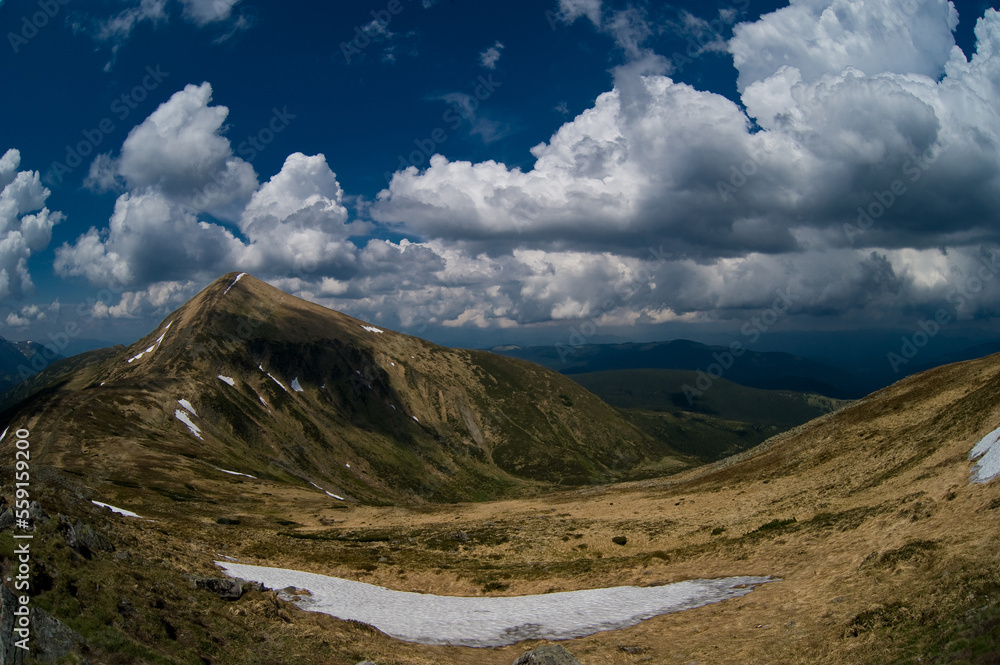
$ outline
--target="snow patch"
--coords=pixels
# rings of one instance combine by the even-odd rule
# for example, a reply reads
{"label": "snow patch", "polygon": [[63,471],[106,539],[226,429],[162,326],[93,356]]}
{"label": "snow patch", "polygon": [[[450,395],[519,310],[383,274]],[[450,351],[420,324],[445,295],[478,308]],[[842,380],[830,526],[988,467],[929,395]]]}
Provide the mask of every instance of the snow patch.
{"label": "snow patch", "polygon": [[384,331],[378,328],[373,326],[363,325],[362,328],[367,331],[378,334],[382,334]]}
{"label": "snow patch", "polygon": [[418,418],[415,416],[411,416],[414,421],[419,422]]}
{"label": "snow patch", "polygon": [[153,344],[135,356],[127,360],[130,365],[133,361],[141,359],[144,355],[152,353],[162,342],[168,329],[172,326],[172,321],[165,326],[162,333]]}
{"label": "snow patch", "polygon": [[333,498],[337,499],[338,500],[342,501],[346,500],[342,497],[332,493],[324,490],[326,494]]}
{"label": "snow patch", "polygon": [[217,378],[226,383],[232,387],[235,387],[235,380],[230,377],[219,374]]}
{"label": "snow patch", "polygon": [[174,414],[176,418],[185,424],[196,438],[202,439],[200,428],[191,421],[189,414],[179,409],[176,409]]}
{"label": "snow patch", "polygon": [[113,512],[128,517],[143,519],[141,516],[131,511],[115,507],[109,504],[104,503],[94,500],[90,501],[97,506],[109,509]]}
{"label": "snow patch", "polygon": [[303,610],[325,613],[343,619],[367,623],[397,639],[424,644],[447,644],[472,647],[499,647],[530,639],[562,640],[633,626],[650,617],[698,607],[751,593],[756,585],[774,581],[769,577],[734,577],[711,580],[699,579],[652,587],[617,587],[513,597],[457,597],[396,591],[360,582],[305,572],[215,561],[227,575],[261,583],[273,589],[292,587],[309,590],[310,595],[293,602]]}
{"label": "snow patch", "polygon": [[351,468],[350,464],[349,463],[345,463],[345,467],[349,469]]}
{"label": "snow patch", "polygon": [[224,290],[223,295],[225,295],[241,278],[247,274],[248,273],[240,273],[226,289]]}
{"label": "snow patch", "polygon": [[9,430],[9,425],[7,428],[6,427],[1,435],[0,433],[0,443],[4,439],[6,435]]}
{"label": "snow patch", "polygon": [[257,479],[256,477],[248,474],[232,471],[216,467],[216,470],[227,474],[246,477],[253,479]]}
{"label": "snow patch", "polygon": [[265,400],[264,399],[264,398],[258,395],[258,397],[262,404],[266,407],[268,407],[269,406]]}
{"label": "snow patch", "polygon": [[297,392],[303,392],[303,390],[299,382],[297,377],[296,377],[292,380],[291,384],[291,388]]}
{"label": "snow patch", "polygon": [[982,438],[969,453],[969,460],[978,460],[971,472],[971,478],[970,483],[985,483],[1000,475],[1000,426]]}
{"label": "snow patch", "polygon": [[268,372],[263,369],[262,365],[259,365],[259,369],[263,372],[276,383],[286,392],[288,392],[288,389],[281,382]]}
{"label": "snow patch", "polygon": [[192,415],[197,416],[197,414],[193,407],[187,399],[181,399],[177,401],[182,407]]}

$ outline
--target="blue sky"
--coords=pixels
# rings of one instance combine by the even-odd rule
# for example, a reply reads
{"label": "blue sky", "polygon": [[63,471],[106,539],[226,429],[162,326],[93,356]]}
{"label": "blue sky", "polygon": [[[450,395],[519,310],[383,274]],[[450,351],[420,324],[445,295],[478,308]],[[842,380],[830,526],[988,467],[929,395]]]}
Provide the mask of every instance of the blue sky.
{"label": "blue sky", "polygon": [[78,336],[118,342],[134,340],[213,279],[228,271],[246,271],[290,292],[383,325],[470,347],[501,341],[558,341],[587,323],[602,336],[643,339],[729,334],[787,294],[781,325],[788,329],[913,328],[945,307],[954,327],[992,329],[1000,301],[993,279],[1000,209],[1000,61],[1000,16],[984,1],[902,0],[682,3],[582,0],[488,3],[418,0],[311,4],[295,9],[265,0],[6,0],[0,4],[5,101],[0,107],[0,271],[0,334],[10,339],[43,338],[75,322]]}

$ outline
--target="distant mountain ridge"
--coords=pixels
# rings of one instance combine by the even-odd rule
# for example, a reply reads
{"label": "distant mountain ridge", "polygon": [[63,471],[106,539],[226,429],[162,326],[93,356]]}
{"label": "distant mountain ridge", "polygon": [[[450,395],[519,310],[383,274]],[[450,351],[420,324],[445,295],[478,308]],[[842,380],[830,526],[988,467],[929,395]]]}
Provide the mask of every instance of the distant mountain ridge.
{"label": "distant mountain ridge", "polygon": [[687,339],[661,342],[610,344],[585,344],[569,346],[496,347],[497,353],[532,361],[568,375],[580,373],[628,369],[672,369],[704,372],[712,380],[720,378],[754,388],[811,392],[838,399],[859,398],[870,392],[870,386],[850,372],[800,356],[779,352],[759,352],[746,350],[738,357],[733,356],[729,347],[707,345]]}

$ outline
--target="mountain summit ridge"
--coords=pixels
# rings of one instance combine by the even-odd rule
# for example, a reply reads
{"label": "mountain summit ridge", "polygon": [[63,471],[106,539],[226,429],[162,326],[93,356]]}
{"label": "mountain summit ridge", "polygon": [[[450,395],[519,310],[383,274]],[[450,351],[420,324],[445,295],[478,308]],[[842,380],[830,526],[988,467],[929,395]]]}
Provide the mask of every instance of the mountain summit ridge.
{"label": "mountain summit ridge", "polygon": [[381,327],[291,296],[249,275],[228,272],[162,320],[149,334],[121,351],[59,377],[58,383],[14,408],[17,419],[37,422],[41,414],[59,412],[57,428],[42,428],[61,464],[112,483],[127,471],[142,476],[140,459],[162,467],[176,466],[179,453],[186,469],[165,474],[188,479],[222,467],[257,477],[313,485],[347,500],[366,502],[484,499],[559,485],[586,485],[689,467],[692,462],[627,423],[614,409],[563,376],[527,362],[475,350],[451,349]]}

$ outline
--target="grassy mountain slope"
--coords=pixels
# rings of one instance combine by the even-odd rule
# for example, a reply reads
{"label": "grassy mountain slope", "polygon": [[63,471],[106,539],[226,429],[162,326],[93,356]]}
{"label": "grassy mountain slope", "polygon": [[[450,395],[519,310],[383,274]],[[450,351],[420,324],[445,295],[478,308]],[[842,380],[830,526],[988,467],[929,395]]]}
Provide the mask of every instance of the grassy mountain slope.
{"label": "grassy mountain slope", "polygon": [[716,379],[709,389],[693,395],[693,401],[689,401],[684,393],[684,386],[696,386],[698,376],[694,371],[642,369],[638,370],[617,370],[569,375],[573,379],[611,405],[620,408],[653,411],[688,411],[717,417],[721,419],[776,426],[784,428],[794,427],[842,406],[847,402],[815,394],[750,388],[724,379]]}
{"label": "grassy mountain slope", "polygon": [[47,462],[88,478],[93,484],[135,482],[179,496],[191,492],[183,487],[221,480],[218,468],[305,486],[314,484],[344,499],[378,503],[420,499],[442,500],[483,499],[558,485],[587,484],[684,468],[692,463],[625,422],[616,411],[568,379],[535,365],[481,351],[449,349],[374,326],[287,295],[247,275],[236,282],[234,273],[216,281],[166,319],[149,335],[126,349],[80,364],[7,414],[35,430]]}
{"label": "grassy mountain slope", "polygon": [[690,402],[684,392],[685,386],[697,386],[698,374],[682,370],[642,369],[638,370],[615,370],[567,375],[606,402],[622,410],[622,415],[636,426],[679,451],[711,461],[749,449],[774,435],[843,406],[848,402],[809,393],[755,389],[722,379],[714,380],[708,390],[692,392]]}
{"label": "grassy mountain slope", "polygon": [[[465,595],[512,595],[625,584],[641,585],[729,575],[773,575],[777,580],[740,599],[648,620],[635,627],[563,642],[585,665],[706,662],[731,663],[994,663],[1000,640],[999,480],[971,485],[969,451],[980,438],[1000,424],[1000,355],[919,374],[776,438],[740,456],[674,476],[495,502],[380,507],[332,501],[307,486],[274,478],[194,479],[181,496],[123,478],[113,486],[53,467],[41,436],[34,491],[52,517],[35,534],[36,604],[84,635],[92,663],[323,663],[351,665],[365,659],[398,665],[479,663],[506,665],[537,641],[497,650],[427,647],[397,642],[361,625],[302,612],[270,591],[253,591],[234,602],[188,586],[184,573],[219,575],[211,561],[226,556],[245,563],[280,566],[347,577],[403,590]],[[69,546],[54,514],[60,512],[82,520],[107,537],[117,550],[79,555]],[[138,511],[146,520],[120,518],[89,504],[91,498]],[[6,576],[14,542],[6,531],[0,535]],[[0,455],[11,455],[10,439],[0,443]],[[102,451],[83,442],[94,457]]]}

